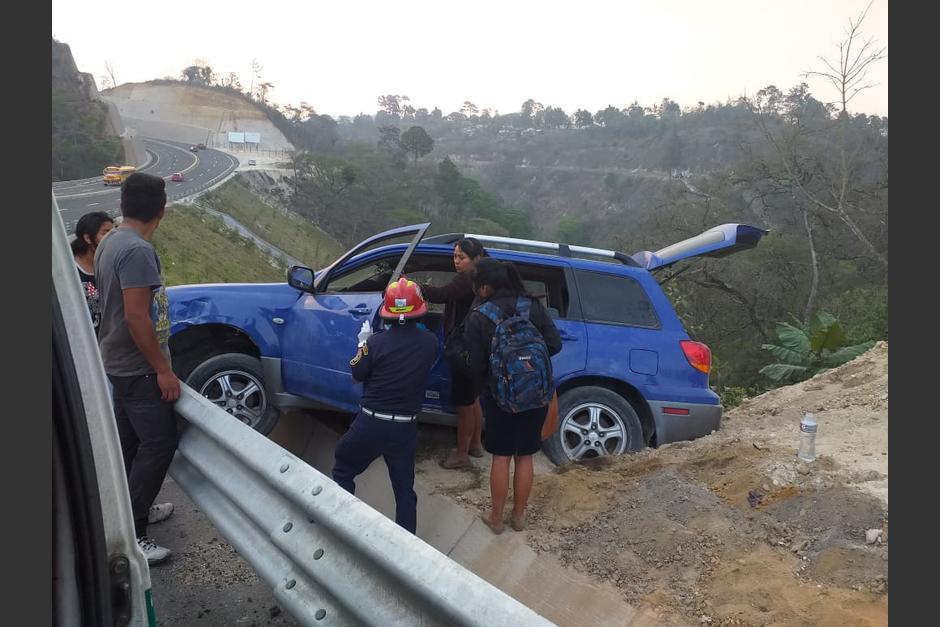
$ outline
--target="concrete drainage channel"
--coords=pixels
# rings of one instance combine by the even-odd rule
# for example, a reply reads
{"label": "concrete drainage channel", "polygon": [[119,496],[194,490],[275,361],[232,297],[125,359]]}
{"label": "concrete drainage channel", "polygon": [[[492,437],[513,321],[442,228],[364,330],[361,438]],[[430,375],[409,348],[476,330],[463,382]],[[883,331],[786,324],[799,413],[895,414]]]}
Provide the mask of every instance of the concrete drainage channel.
{"label": "concrete drainage channel", "polygon": [[[564,567],[553,555],[535,552],[525,541],[525,533],[506,532],[496,537],[480,520],[477,513],[466,509],[442,496],[431,493],[418,477],[415,487],[418,497],[418,536],[433,547],[558,625],[628,626],[642,627],[660,624],[659,616],[627,604],[614,586],[593,581],[585,575]],[[294,411],[283,414],[270,438],[327,476],[332,469],[334,448],[339,435],[307,413]],[[390,518],[394,518],[394,502],[384,462],[377,460],[357,480],[357,497]]]}

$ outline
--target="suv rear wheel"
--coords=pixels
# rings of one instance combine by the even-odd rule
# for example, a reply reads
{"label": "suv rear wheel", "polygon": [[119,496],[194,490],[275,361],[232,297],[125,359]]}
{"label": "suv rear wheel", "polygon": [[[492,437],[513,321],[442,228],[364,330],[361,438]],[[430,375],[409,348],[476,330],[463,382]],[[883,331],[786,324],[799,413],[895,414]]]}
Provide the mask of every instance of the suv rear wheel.
{"label": "suv rear wheel", "polygon": [[629,402],[617,393],[605,388],[594,386],[583,386],[569,390],[559,396],[559,429],[543,443],[543,450],[553,463],[558,464],[640,450],[644,447],[643,432],[639,417]]}
{"label": "suv rear wheel", "polygon": [[255,357],[239,353],[226,353],[212,357],[196,367],[185,381],[199,393],[227,412],[266,436],[274,427],[279,417],[279,412],[269,401],[263,381],[261,362]]}

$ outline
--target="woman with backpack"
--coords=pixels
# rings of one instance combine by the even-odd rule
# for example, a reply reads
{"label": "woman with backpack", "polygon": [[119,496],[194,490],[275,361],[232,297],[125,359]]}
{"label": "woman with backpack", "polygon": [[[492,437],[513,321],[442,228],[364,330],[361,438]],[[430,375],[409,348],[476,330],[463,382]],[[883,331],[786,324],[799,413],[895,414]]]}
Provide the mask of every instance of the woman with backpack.
{"label": "woman with backpack", "polygon": [[[445,305],[443,318],[445,338],[450,342],[455,331],[462,334],[461,326],[476,299],[471,278],[475,262],[487,255],[480,240],[470,237],[460,239],[454,247],[453,260],[457,273],[447,285],[440,287],[422,285],[422,293],[426,301],[432,303],[441,303]],[[478,399],[480,383],[478,379],[458,369],[451,368],[451,399],[457,415],[457,448],[439,463],[445,469],[462,469],[470,466],[469,456],[483,457],[482,437],[483,419],[481,407]]]}
{"label": "woman with backpack", "polygon": [[485,381],[481,395],[486,434],[485,449],[493,455],[490,477],[492,507],[480,517],[495,534],[502,533],[504,526],[503,513],[509,488],[510,462],[514,462],[513,489],[514,499],[510,522],[513,529],[520,531],[524,528],[526,508],[534,479],[533,456],[540,448],[542,428],[554,390],[550,357],[561,350],[562,343],[558,330],[541,302],[527,294],[516,269],[511,263],[488,258],[476,262],[472,284],[481,303],[466,318],[464,336],[467,368]]}

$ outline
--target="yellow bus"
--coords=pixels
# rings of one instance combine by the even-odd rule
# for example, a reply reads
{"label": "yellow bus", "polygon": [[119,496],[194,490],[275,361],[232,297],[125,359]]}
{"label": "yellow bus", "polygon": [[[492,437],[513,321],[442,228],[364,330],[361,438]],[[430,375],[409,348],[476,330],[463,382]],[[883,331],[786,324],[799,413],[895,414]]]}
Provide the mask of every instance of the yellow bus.
{"label": "yellow bus", "polygon": [[136,167],[132,166],[108,166],[103,171],[103,183],[106,185],[121,185],[128,176],[136,172]]}

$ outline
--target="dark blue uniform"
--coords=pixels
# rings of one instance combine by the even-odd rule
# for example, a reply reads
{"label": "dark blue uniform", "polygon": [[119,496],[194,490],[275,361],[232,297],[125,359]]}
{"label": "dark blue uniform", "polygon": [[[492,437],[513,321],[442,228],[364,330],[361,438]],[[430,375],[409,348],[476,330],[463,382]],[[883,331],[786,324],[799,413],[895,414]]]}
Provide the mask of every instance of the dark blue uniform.
{"label": "dark blue uniform", "polygon": [[361,409],[337,446],[332,474],[334,481],[351,493],[355,493],[355,477],[364,472],[379,455],[385,459],[396,500],[396,523],[413,533],[416,529],[416,511],[417,499],[414,489],[414,464],[417,438],[416,415],[421,411],[428,379],[438,351],[438,340],[434,334],[409,321],[402,325],[393,322],[391,329],[372,335],[350,362],[353,378],[363,383]]}

